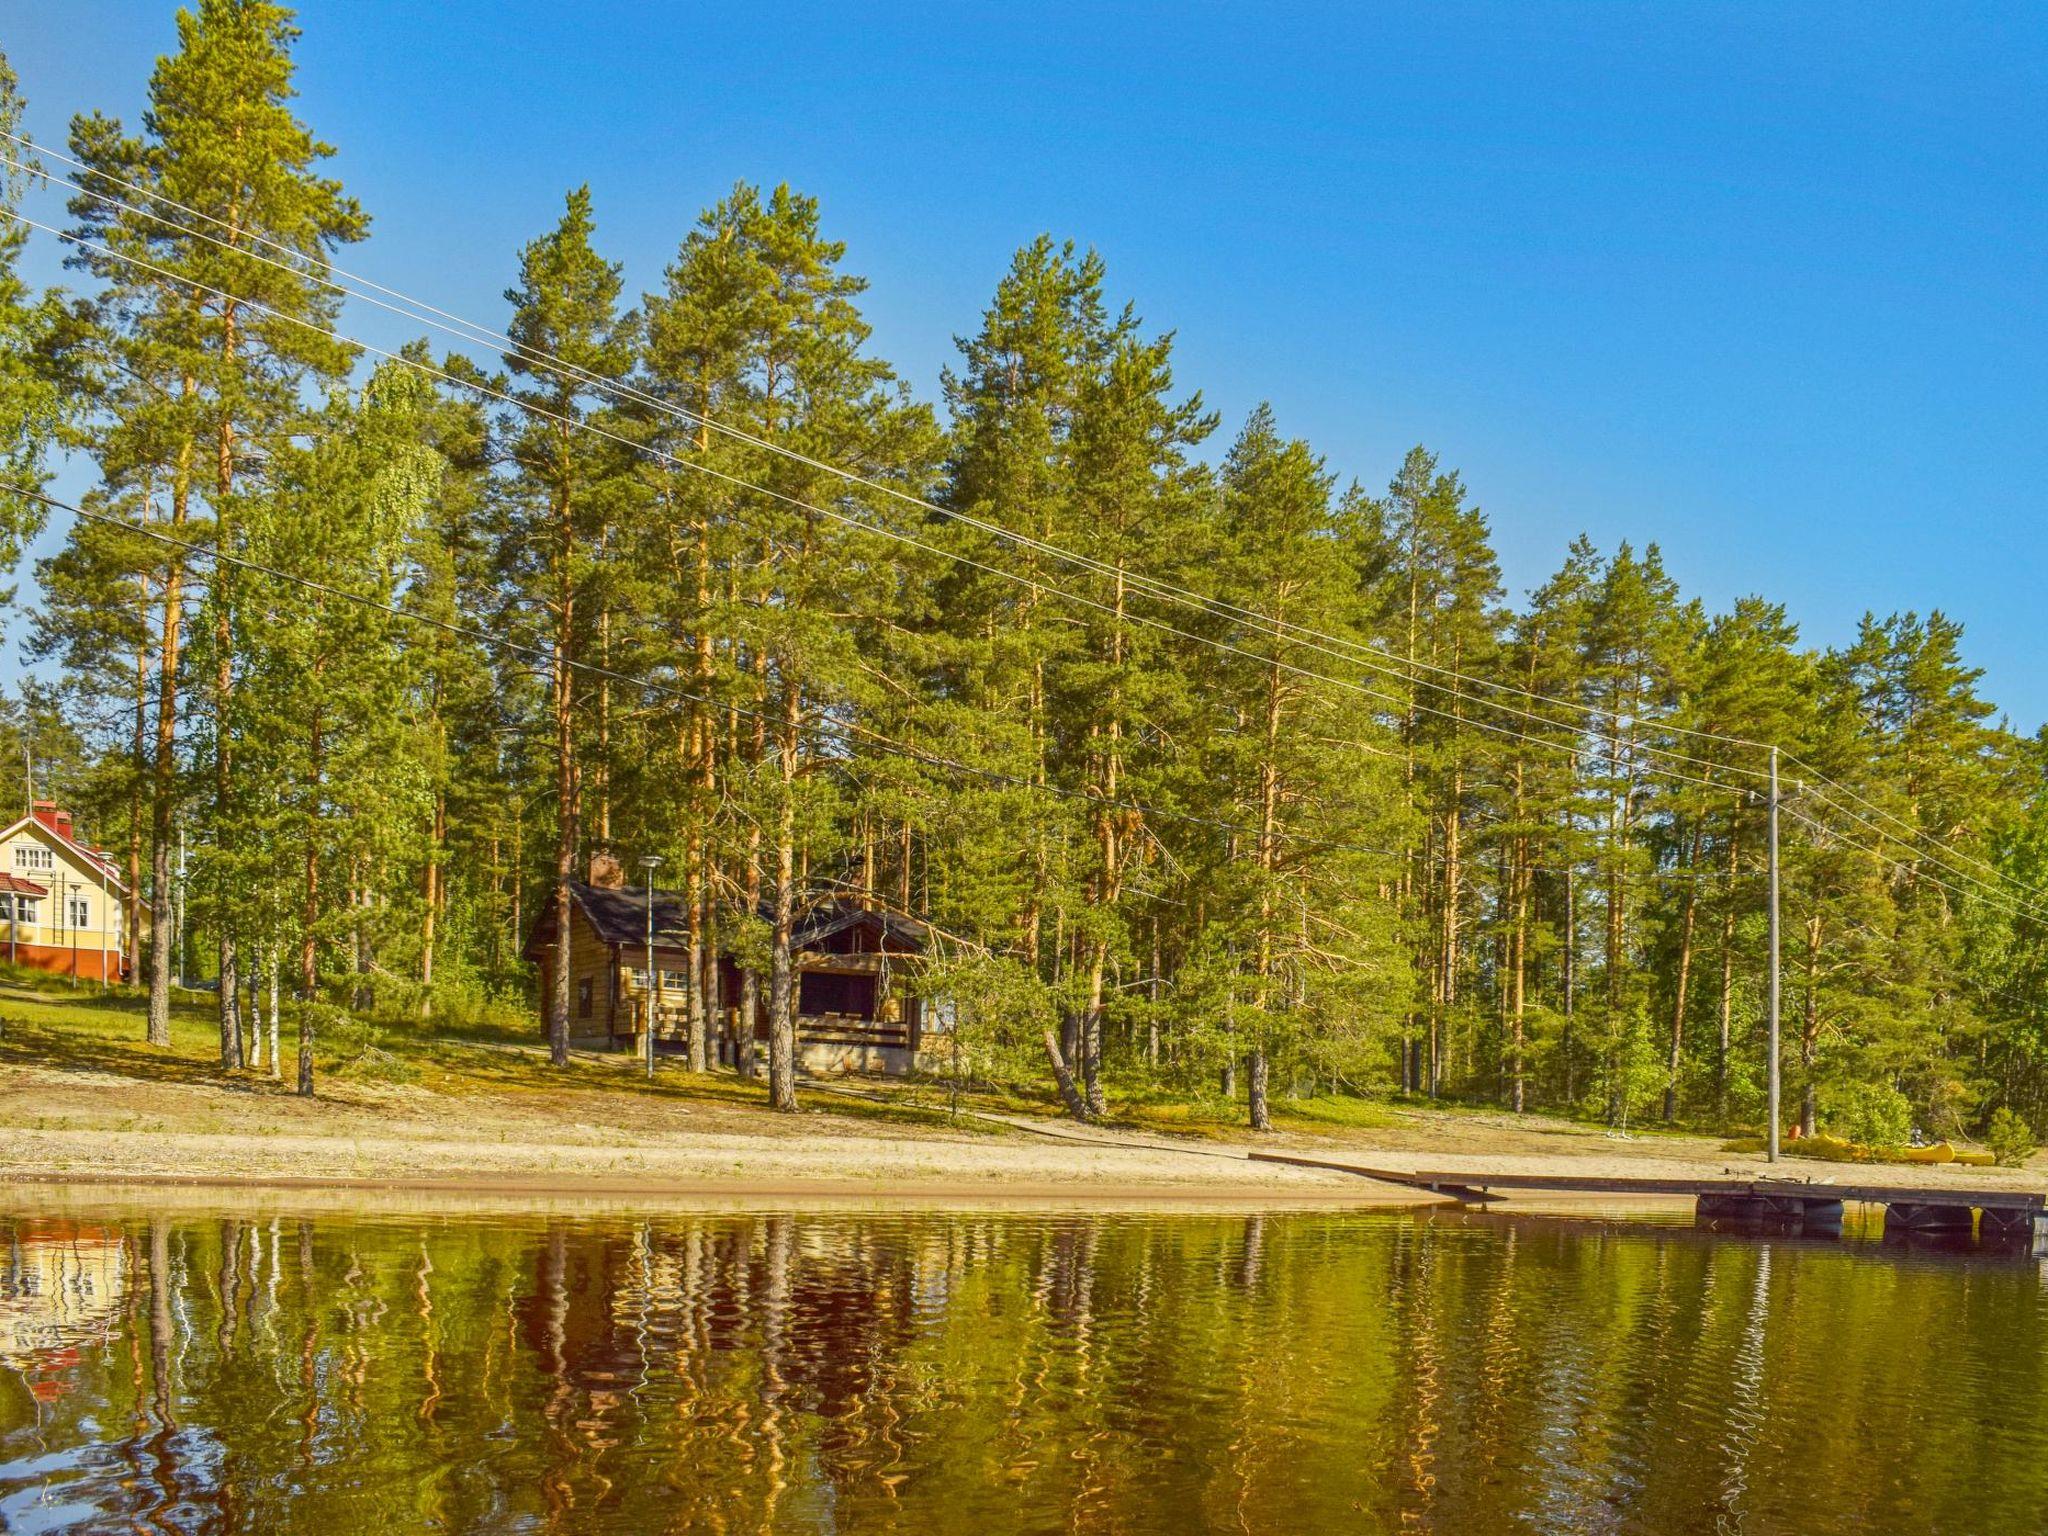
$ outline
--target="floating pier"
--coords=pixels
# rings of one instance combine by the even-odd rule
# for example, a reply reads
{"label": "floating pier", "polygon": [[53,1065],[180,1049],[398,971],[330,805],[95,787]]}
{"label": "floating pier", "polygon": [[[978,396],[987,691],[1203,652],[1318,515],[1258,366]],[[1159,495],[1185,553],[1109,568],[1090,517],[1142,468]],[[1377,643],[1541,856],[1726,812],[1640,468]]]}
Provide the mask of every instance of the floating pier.
{"label": "floating pier", "polygon": [[1404,1171],[1373,1168],[1332,1160],[1254,1151],[1251,1159],[1350,1173],[1483,1206],[1517,1193],[1561,1193],[1691,1197],[1698,1220],[1707,1225],[1820,1233],[1840,1231],[1847,1203],[1883,1207],[1885,1236],[1977,1240],[1983,1243],[2027,1249],[2048,1241],[2048,1194],[2006,1189],[1816,1182],[1778,1177],[1723,1177],[1591,1176],[1473,1171]]}

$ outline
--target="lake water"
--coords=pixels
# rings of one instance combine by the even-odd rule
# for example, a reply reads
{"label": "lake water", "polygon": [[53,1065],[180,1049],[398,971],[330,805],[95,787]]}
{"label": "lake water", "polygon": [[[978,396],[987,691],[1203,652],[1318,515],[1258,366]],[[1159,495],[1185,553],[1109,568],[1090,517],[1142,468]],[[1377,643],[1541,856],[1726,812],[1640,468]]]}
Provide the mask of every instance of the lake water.
{"label": "lake water", "polygon": [[1676,1224],[1417,1213],[1141,1214],[825,1210],[566,1212],[145,1208],[12,1188],[0,1205],[0,1525],[8,1530],[491,1531],[1396,1531],[2036,1533],[2048,1525],[2048,1280],[2031,1258],[1902,1250],[1873,1242],[1710,1236]]}

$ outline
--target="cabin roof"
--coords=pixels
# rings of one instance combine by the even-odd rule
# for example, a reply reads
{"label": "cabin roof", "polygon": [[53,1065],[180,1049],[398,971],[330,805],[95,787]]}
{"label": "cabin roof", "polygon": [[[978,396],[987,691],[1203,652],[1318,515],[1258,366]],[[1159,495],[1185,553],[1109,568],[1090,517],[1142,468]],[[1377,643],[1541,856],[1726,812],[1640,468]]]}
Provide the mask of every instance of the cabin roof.
{"label": "cabin roof", "polygon": [[47,887],[30,880],[5,872],[0,872],[0,893],[20,894],[40,898],[48,896],[49,891]]}
{"label": "cabin roof", "polygon": [[[792,950],[802,951],[863,922],[907,949],[923,951],[931,930],[919,919],[836,897],[819,904],[799,918],[792,933]],[[574,881],[569,883],[570,894],[602,942],[622,946],[642,945],[647,941],[649,890],[644,887],[605,887]],[[654,943],[672,949],[688,942],[687,902],[682,891],[657,888],[652,890]],[[526,950],[531,958],[554,936],[553,903],[549,901],[537,921]]]}

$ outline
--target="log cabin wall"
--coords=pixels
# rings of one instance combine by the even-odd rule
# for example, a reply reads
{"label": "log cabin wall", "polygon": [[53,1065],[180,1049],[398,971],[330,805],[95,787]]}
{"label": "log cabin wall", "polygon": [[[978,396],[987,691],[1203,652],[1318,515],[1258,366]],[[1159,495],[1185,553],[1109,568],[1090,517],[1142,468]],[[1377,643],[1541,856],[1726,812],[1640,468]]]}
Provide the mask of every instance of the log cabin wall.
{"label": "log cabin wall", "polygon": [[[612,947],[599,936],[578,904],[571,900],[570,1041],[585,1046],[610,1045],[617,1014],[617,989]],[[554,956],[552,942],[540,948],[541,998],[551,996]]]}

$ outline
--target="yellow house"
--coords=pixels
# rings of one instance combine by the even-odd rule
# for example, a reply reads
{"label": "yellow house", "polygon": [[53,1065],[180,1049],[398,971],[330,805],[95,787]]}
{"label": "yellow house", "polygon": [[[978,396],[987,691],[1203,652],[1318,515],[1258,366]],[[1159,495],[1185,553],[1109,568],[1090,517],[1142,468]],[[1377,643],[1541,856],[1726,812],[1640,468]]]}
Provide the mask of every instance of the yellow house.
{"label": "yellow house", "polygon": [[50,801],[36,801],[28,814],[0,831],[0,943],[9,962],[110,983],[124,979],[125,907],[129,895],[111,855],[80,840],[67,813]]}

